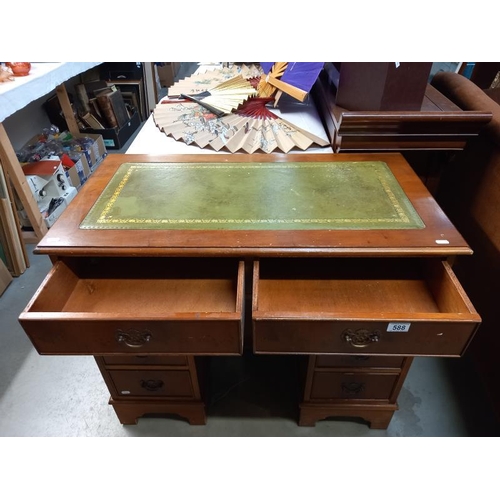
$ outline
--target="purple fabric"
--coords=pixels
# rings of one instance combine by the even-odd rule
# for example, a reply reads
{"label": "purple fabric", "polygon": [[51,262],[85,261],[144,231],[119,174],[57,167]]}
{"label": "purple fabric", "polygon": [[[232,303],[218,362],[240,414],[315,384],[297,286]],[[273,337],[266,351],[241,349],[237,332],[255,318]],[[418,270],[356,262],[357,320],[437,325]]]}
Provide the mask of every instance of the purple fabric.
{"label": "purple fabric", "polygon": [[260,64],[263,71],[263,72],[267,74],[271,69],[274,64],[274,62],[261,62]]}
{"label": "purple fabric", "polygon": [[282,81],[307,92],[309,92],[318,77],[320,72],[324,65],[324,62],[289,62],[286,70],[281,78]]}
{"label": "purple fabric", "polygon": [[[280,79],[284,82],[307,92],[309,92],[318,77],[320,72],[324,65],[324,62],[288,62],[288,65],[283,75]],[[260,64],[265,74],[268,74],[275,62],[261,62]]]}

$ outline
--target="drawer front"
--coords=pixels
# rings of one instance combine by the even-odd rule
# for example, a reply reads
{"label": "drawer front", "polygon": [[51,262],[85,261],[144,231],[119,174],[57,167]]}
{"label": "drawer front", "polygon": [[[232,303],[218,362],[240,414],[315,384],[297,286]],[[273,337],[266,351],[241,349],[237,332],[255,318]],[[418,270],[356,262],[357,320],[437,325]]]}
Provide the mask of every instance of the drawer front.
{"label": "drawer front", "polygon": [[48,319],[21,319],[21,324],[35,347],[40,354],[82,354],[99,355],[122,354],[171,354],[194,355],[241,354],[243,337],[241,320],[163,321],[136,321],[138,322],[74,320]]}
{"label": "drawer front", "polygon": [[211,261],[203,259],[123,258],[71,258],[57,261],[18,319],[40,354],[88,354],[100,356],[118,354],[173,354],[178,355],[241,354],[243,335],[242,331],[244,276],[244,262],[223,259],[216,265]]}
{"label": "drawer front", "polygon": [[120,397],[136,397],[140,396],[145,397],[186,397],[193,398],[194,394],[189,371],[134,370],[109,370],[108,372]]}
{"label": "drawer front", "polygon": [[181,366],[187,366],[187,358],[184,356],[156,356],[138,355],[122,356],[105,356],[104,359],[105,364],[109,366],[116,365],[132,365],[136,366],[145,365],[150,365]]}
{"label": "drawer front", "polygon": [[398,378],[398,375],[383,375],[315,372],[313,376],[313,380],[310,397],[311,400],[340,399],[368,399],[389,400]]}
{"label": "drawer front", "polygon": [[341,356],[330,356],[320,355],[316,357],[315,366],[320,368],[337,367],[369,367],[392,368],[401,368],[405,358],[393,356],[371,356],[363,355]]}
{"label": "drawer front", "polygon": [[460,356],[468,344],[478,326],[475,322],[413,321],[408,332],[386,332],[390,320],[384,322],[358,321],[298,320],[254,320],[254,352],[259,353],[336,354],[350,354],[361,355],[379,354],[409,356],[429,355],[444,356]]}

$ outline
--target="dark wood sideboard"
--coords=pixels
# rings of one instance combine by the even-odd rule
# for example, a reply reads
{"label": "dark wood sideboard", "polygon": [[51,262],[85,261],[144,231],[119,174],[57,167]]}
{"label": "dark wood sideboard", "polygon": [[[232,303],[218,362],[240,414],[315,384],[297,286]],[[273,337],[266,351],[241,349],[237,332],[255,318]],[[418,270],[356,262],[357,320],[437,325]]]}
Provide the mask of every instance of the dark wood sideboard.
{"label": "dark wood sideboard", "polygon": [[[305,364],[299,425],[311,425],[327,417],[362,417],[374,428],[386,428],[397,408],[397,398],[414,356],[462,356],[481,321],[450,267],[454,256],[472,254],[470,249],[400,153],[365,154],[185,155],[179,156],[109,155],[35,250],[52,258],[54,266],[19,318],[36,350],[43,355],[93,355],[111,394],[110,402],[122,424],[133,424],[146,414],[178,414],[193,424],[206,423],[204,360],[212,356],[241,356],[247,344],[255,356],[275,355],[298,356]],[[168,218],[159,215],[161,202],[151,202],[146,185],[136,198],[130,191],[119,209],[113,204],[127,189],[128,172],[116,180],[124,165],[141,165],[157,176],[161,168],[179,167],[158,189],[164,189],[166,202],[184,190],[168,191],[176,181],[190,191],[196,183],[183,181],[183,166],[191,166],[207,176],[207,169],[247,168],[268,169],[291,168],[279,173],[280,182],[269,182],[247,196],[256,204],[284,196],[303,204],[296,218],[273,214],[273,218],[220,220],[211,215],[206,220],[193,214],[194,199],[206,194],[202,188],[171,209],[186,217]],[[388,181],[374,177],[374,187],[391,217],[371,213],[371,192],[339,193],[339,210],[348,210],[337,221],[330,203],[331,191],[316,186],[309,194],[307,176],[315,169],[336,168],[345,164],[357,166],[368,163],[388,169]],[[240,181],[212,188],[210,210],[225,210]],[[322,218],[306,217],[303,212],[323,203],[327,214]],[[141,206],[149,201],[150,216],[141,218]],[[314,202],[300,202],[305,192]],[[137,216],[126,218],[126,210],[136,211]],[[346,201],[352,208],[340,207]]]}
{"label": "dark wood sideboard", "polygon": [[344,152],[395,151],[439,151],[462,150],[470,138],[476,137],[483,126],[491,120],[492,112],[481,110],[464,110],[445,96],[431,84],[427,84],[420,110],[406,111],[383,110],[379,111],[350,110],[336,104],[336,87],[331,81],[326,71],[323,71],[313,87],[311,93],[335,153]]}

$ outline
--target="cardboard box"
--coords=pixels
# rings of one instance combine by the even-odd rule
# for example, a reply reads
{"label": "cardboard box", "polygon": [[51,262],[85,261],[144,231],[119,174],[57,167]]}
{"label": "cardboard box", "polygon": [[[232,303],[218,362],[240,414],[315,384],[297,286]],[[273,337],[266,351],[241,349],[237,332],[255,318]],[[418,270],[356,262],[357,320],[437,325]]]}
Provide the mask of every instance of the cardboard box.
{"label": "cardboard box", "polygon": [[[72,185],[78,189],[82,186],[103,160],[108,154],[101,134],[81,133],[83,134],[72,134],[76,139],[80,139],[86,137],[93,140],[92,144],[86,149],[82,151],[78,160],[73,167],[66,169],[65,167],[66,174]],[[36,135],[27,142],[23,147],[23,149],[36,145],[39,141],[40,135]]]}
{"label": "cardboard box", "polygon": [[86,157],[82,156],[74,166],[70,168],[65,170],[67,176],[71,182],[72,186],[78,189],[83,185],[91,174]]}
{"label": "cardboard box", "polygon": [[102,136],[104,146],[108,149],[120,149],[126,143],[141,124],[139,115],[136,111],[126,124],[120,128],[90,129],[91,128],[84,129],[84,135],[89,135],[93,137],[96,133]]}
{"label": "cardboard box", "polygon": [[102,135],[98,134],[81,134],[94,139],[94,143],[92,145],[89,149],[84,151],[90,173],[93,173],[95,170],[107,155],[107,151]]}

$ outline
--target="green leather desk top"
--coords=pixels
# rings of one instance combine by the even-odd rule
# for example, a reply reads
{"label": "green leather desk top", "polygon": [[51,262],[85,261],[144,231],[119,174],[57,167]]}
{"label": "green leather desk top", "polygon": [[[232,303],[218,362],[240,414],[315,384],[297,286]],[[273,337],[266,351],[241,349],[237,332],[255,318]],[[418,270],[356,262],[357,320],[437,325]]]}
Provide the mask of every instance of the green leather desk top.
{"label": "green leather desk top", "polygon": [[80,225],[80,229],[181,229],[226,230],[377,229],[420,229],[426,227],[385,162],[377,161],[254,163],[224,163],[215,161],[211,163],[122,163]]}

